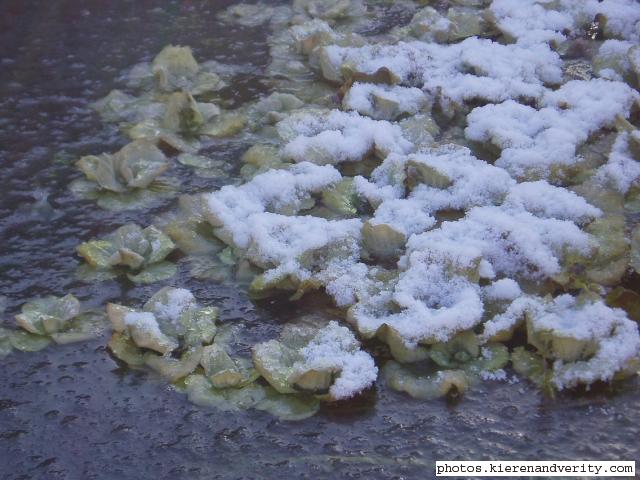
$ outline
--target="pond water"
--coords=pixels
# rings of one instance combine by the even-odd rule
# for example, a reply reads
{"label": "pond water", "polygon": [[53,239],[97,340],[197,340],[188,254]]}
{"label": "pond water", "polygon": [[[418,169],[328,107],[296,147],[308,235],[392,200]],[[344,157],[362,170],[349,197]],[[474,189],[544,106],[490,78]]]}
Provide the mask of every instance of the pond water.
{"label": "pond water", "polygon": [[[254,410],[230,414],[195,406],[154,373],[123,369],[108,355],[105,337],[91,342],[51,347],[36,353],[14,353],[2,360],[0,371],[0,479],[272,478],[431,478],[436,459],[637,459],[640,452],[640,382],[633,380],[608,388],[545,399],[536,388],[523,382],[479,384],[457,401],[418,401],[380,386],[354,401],[323,406],[317,416],[298,422],[284,422]],[[231,103],[252,100],[268,90],[260,75],[268,59],[267,30],[222,25],[215,15],[233,1],[55,1],[4,0],[0,22],[0,220],[0,295],[8,297],[4,323],[11,326],[20,305],[30,297],[71,292],[88,305],[99,307],[109,301],[140,305],[158,286],[137,286],[125,280],[88,284],[73,279],[79,262],[73,248],[82,241],[105,234],[127,222],[149,225],[155,216],[176,206],[172,198],[146,209],[112,213],[73,196],[67,185],[81,175],[72,163],[82,155],[116,150],[126,143],[116,126],[104,124],[87,105],[119,86],[117,78],[126,67],[151,59],[168,43],[192,46],[196,58],[246,66],[244,72],[224,94]],[[221,322],[241,322],[252,340],[274,336],[280,323],[314,307],[312,297],[293,303],[276,301],[253,304],[239,289],[190,278],[186,266],[179,263],[180,273],[168,283],[191,289],[198,299],[221,307]],[[220,179],[196,177],[190,169],[175,162],[170,173],[181,180],[181,192],[211,191],[222,184]],[[216,157],[234,164],[249,145],[223,141],[212,150]]]}

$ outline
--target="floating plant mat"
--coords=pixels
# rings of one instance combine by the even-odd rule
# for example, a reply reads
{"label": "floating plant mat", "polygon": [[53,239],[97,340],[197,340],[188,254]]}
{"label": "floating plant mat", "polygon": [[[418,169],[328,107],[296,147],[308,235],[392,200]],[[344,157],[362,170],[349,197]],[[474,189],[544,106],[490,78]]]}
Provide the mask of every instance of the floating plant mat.
{"label": "floating plant mat", "polygon": [[[309,421],[310,416],[372,411],[375,402],[397,401],[399,410],[409,405],[475,402],[474,394],[520,382],[521,388],[565,401],[572,395],[588,397],[587,389],[632,389],[638,369],[638,211],[640,134],[638,128],[639,14],[629,1],[571,2],[454,1],[447,7],[400,1],[406,12],[385,25],[371,21],[395,10],[381,1],[296,1],[289,5],[233,5],[217,18],[229,28],[261,28],[268,33],[269,61],[261,70],[208,59],[199,48],[171,44],[144,53],[151,60],[123,70],[118,88],[101,99],[92,97],[91,108],[118,141],[101,148],[82,149],[75,163],[79,170],[64,178],[71,195],[57,209],[93,208],[96,216],[66,241],[65,260],[76,272],[49,292],[44,276],[39,292],[16,299],[25,304],[13,325],[0,329],[0,353],[7,362],[42,348],[47,356],[59,344],[98,345],[96,353],[134,383],[157,382],[202,408],[232,416],[273,416],[283,421]],[[239,102],[240,79],[251,75],[261,91]],[[327,458],[348,463],[350,456],[331,453]],[[47,215],[46,198],[36,214]],[[379,455],[362,462],[380,465]]]}

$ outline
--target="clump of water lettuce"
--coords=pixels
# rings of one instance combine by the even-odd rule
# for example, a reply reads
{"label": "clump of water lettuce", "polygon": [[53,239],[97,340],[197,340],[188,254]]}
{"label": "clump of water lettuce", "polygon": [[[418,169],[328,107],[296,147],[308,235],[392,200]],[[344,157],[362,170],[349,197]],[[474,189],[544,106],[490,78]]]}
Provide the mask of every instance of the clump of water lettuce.
{"label": "clump of water lettuce", "polygon": [[74,192],[84,198],[96,200],[99,205],[104,208],[117,210],[137,207],[147,204],[158,197],[167,196],[173,189],[170,183],[162,181],[158,178],[169,168],[170,164],[165,154],[152,143],[144,140],[139,140],[130,143],[114,154],[108,154],[104,153],[97,156],[92,155],[83,157],[75,164],[84,174],[87,180],[77,180],[70,186]]}
{"label": "clump of water lettuce", "polygon": [[[14,348],[21,350],[39,349],[39,345],[46,346],[50,339],[59,344],[63,344],[89,340],[99,337],[106,328],[105,315],[98,311],[82,309],[80,301],[69,293],[63,297],[50,296],[31,300],[23,305],[20,313],[15,316],[16,324],[24,330],[24,332],[7,333],[10,342]],[[33,335],[24,335],[25,332]]]}
{"label": "clump of water lettuce", "polygon": [[[369,350],[378,352],[384,385],[422,400],[458,396],[478,382],[507,379],[507,366],[548,393],[594,383],[616,381],[637,371],[640,343],[634,285],[638,272],[639,133],[634,123],[639,101],[638,14],[597,1],[569,9],[560,1],[541,6],[505,2],[459,1],[445,10],[403,2],[412,19],[382,35],[363,35],[383,6],[359,0],[295,0],[291,6],[234,5],[220,14],[220,21],[248,26],[269,25],[270,60],[266,73],[270,94],[230,111],[220,91],[233,84],[234,68],[213,62],[198,63],[189,47],[167,45],[152,62],[136,65],[125,77],[133,95],[116,89],[93,106],[107,122],[116,122],[132,142],[115,154],[83,157],[77,164],[87,178],[74,184],[74,190],[108,208],[137,206],[170,189],[160,178],[173,155],[200,176],[216,177],[223,186],[210,193],[180,197],[178,210],[156,218],[156,227],[125,226],[105,238],[84,243],[77,248],[94,275],[104,278],[124,271],[133,282],[145,283],[169,279],[176,267],[165,259],[176,247],[183,252],[193,277],[243,288],[255,300],[287,294],[292,302],[318,291],[333,299],[332,321],[317,319],[286,324],[277,338],[253,344],[251,359],[239,354],[215,307],[202,307],[188,290],[164,286],[140,309],[109,303],[107,310],[114,331],[108,346],[113,355],[133,368],[152,368],[197,404],[233,411],[255,408],[289,420],[314,415],[321,401],[340,401],[362,394],[375,384],[379,371]],[[59,317],[52,321],[40,306],[26,307],[23,338],[0,330],[0,354],[13,348],[34,349],[75,322],[74,301],[46,306]],[[247,145],[239,165],[225,166],[198,151],[229,138]],[[536,18],[535,29],[522,19]],[[242,183],[230,177],[237,170]]]}
{"label": "clump of water lettuce", "polygon": [[318,408],[318,401],[306,395],[292,396],[282,395],[269,386],[257,381],[260,375],[253,365],[251,359],[234,356],[230,351],[232,335],[228,327],[217,325],[218,308],[201,306],[188,290],[169,287],[164,287],[154,294],[140,310],[116,304],[109,304],[106,309],[113,328],[113,334],[108,346],[114,357],[134,368],[149,367],[174,384],[177,390],[185,392],[190,400],[199,405],[210,406],[222,410],[242,410],[253,408],[267,411],[283,419],[292,420],[302,419],[314,414]]}
{"label": "clump of water lettuce", "polygon": [[85,242],[76,247],[77,252],[86,262],[79,274],[85,278],[108,278],[123,273],[132,281],[136,283],[150,283],[168,279],[176,273],[176,265],[164,259],[175,249],[175,245],[168,236],[152,225],[143,229],[135,224],[129,224],[121,227],[101,239]]}

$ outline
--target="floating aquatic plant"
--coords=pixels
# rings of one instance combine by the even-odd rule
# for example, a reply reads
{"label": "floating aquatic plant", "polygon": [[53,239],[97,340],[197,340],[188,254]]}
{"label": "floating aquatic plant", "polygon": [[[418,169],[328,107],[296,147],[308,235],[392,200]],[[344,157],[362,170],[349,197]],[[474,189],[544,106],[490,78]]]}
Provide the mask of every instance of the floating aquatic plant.
{"label": "floating aquatic plant", "polygon": [[85,174],[86,180],[78,180],[72,183],[71,188],[75,193],[84,198],[96,200],[101,207],[116,210],[134,208],[145,205],[158,198],[172,193],[173,187],[168,183],[158,179],[169,167],[169,162],[165,155],[152,143],[142,140],[130,143],[114,154],[102,154],[98,156],[84,156],[77,163],[78,168]]}
{"label": "floating aquatic plant", "polygon": [[[88,340],[98,337],[106,328],[105,317],[103,313],[95,311],[82,311],[81,305],[77,298],[69,294],[63,297],[50,296],[35,299],[23,305],[21,313],[15,316],[17,325],[31,334],[38,335],[45,338],[40,342],[46,346],[49,338],[59,344],[63,344]],[[28,336],[22,335],[21,340],[23,349],[29,349]],[[16,348],[20,349],[14,340],[12,344]],[[36,346],[39,340],[33,339]]]}
{"label": "floating aquatic plant", "polygon": [[[111,303],[107,309],[115,331],[108,345],[115,356],[131,366],[155,369],[196,403],[226,410],[260,409],[288,419],[304,418],[318,410],[318,400],[342,400],[358,395],[376,382],[378,367],[356,338],[385,345],[384,384],[423,400],[462,393],[477,381],[507,378],[504,369],[510,359],[514,370],[548,392],[622,378],[637,369],[640,338],[637,327],[617,305],[633,315],[634,292],[618,285],[638,272],[639,133],[633,122],[640,97],[635,89],[640,71],[637,28],[640,15],[630,2],[583,2],[578,5],[507,2],[457,2],[446,11],[416,6],[410,22],[378,37],[355,33],[376,10],[358,0],[297,0],[290,6],[234,5],[221,14],[221,20],[248,26],[269,24],[271,61],[266,70],[273,93],[230,112],[216,95],[231,78],[229,70],[209,62],[199,65],[188,47],[167,46],[152,62],[131,69],[127,79],[138,95],[115,91],[94,105],[106,121],[116,121],[134,142],[113,155],[83,157],[78,164],[88,178],[74,189],[111,207],[145,199],[169,164],[162,151],[180,151],[177,161],[201,175],[226,176],[224,164],[196,153],[204,143],[244,133],[240,140],[255,143],[243,154],[240,175],[246,182],[180,200],[178,211],[158,218],[160,229],[126,226],[104,239],[82,244],[78,251],[101,275],[125,269],[133,281],[147,282],[169,277],[176,267],[164,260],[176,244],[185,254],[193,277],[247,286],[253,299],[288,292],[295,301],[314,289],[330,296],[354,331],[333,321],[286,325],[278,338],[254,345],[252,360],[239,356],[215,323],[216,309],[199,306],[189,291],[167,287],[157,292],[140,311]],[[604,40],[592,62],[567,62],[583,36]],[[0,334],[0,349],[37,348],[39,344]]]}
{"label": "floating aquatic plant", "polygon": [[175,249],[175,244],[164,233],[153,226],[142,228],[135,224],[129,224],[121,227],[101,239],[91,241],[80,244],[76,249],[77,253],[83,258],[90,269],[84,268],[80,274],[86,278],[90,278],[93,273],[96,278],[114,276],[119,272],[124,272],[131,281],[138,283],[151,283],[169,278],[176,273],[176,266],[164,259]]}
{"label": "floating aquatic plant", "polygon": [[272,340],[256,345],[253,350],[253,357],[256,368],[275,389],[281,393],[307,392],[315,395],[322,400],[339,400],[352,397],[373,384],[377,376],[377,368],[369,355],[360,349],[359,343],[348,328],[339,325],[335,322],[331,322],[321,329],[308,326],[297,326],[293,325],[285,327],[278,340]]}

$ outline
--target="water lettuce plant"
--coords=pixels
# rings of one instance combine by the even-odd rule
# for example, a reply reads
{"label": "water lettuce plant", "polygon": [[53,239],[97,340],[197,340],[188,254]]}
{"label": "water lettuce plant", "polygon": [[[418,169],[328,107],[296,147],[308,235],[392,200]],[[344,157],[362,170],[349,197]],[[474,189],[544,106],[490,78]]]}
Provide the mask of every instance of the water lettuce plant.
{"label": "water lettuce plant", "polygon": [[169,165],[166,157],[156,146],[151,143],[143,141],[136,141],[127,145],[113,155],[105,154],[98,156],[90,156],[82,157],[77,163],[78,168],[83,172],[88,180],[96,183],[100,189],[118,193],[123,193],[135,189],[145,189],[160,175],[165,172]]}
{"label": "water lettuce plant", "polygon": [[77,254],[83,258],[92,270],[84,269],[88,279],[92,272],[99,276],[103,273],[114,275],[123,271],[131,281],[138,283],[151,283],[169,278],[176,273],[176,266],[165,259],[176,247],[169,237],[152,225],[143,229],[135,224],[126,224],[101,239],[84,242],[76,248]]}
{"label": "water lettuce plant", "polygon": [[[63,344],[89,340],[99,337],[106,328],[105,315],[101,312],[90,310],[83,310],[78,299],[70,294],[63,297],[50,296],[35,299],[22,305],[21,313],[15,316],[17,325],[27,332],[44,337],[42,342],[45,346],[49,338],[59,344]],[[23,347],[27,348],[28,337],[23,335]],[[14,347],[19,349],[13,341]]]}
{"label": "water lettuce plant", "polygon": [[75,164],[85,174],[86,180],[77,180],[71,184],[72,191],[84,198],[97,200],[98,205],[104,208],[117,210],[138,207],[149,203],[157,197],[165,196],[170,193],[172,189],[171,184],[157,179],[169,168],[170,164],[163,152],[152,143],[145,140],[137,140],[128,144],[114,154],[108,154],[104,153],[97,156],[92,155],[83,157]]}
{"label": "water lettuce plant", "polygon": [[339,400],[352,397],[372,385],[377,377],[377,369],[372,358],[359,348],[359,343],[349,329],[334,322],[329,322],[325,327],[320,328],[302,325],[287,325],[278,339],[255,345],[253,351],[254,364],[263,377],[280,393],[294,393],[298,391],[310,393],[322,400]]}
{"label": "water lettuce plant", "polygon": [[211,343],[216,333],[216,327],[215,323],[218,313],[218,309],[214,307],[202,307],[188,290],[170,287],[163,287],[154,294],[144,305],[141,310],[131,308],[111,303],[107,305],[107,314],[115,333],[128,338],[136,347],[164,355],[170,354],[179,348],[188,352],[195,351],[202,352],[202,345]]}
{"label": "water lettuce plant", "polygon": [[216,326],[218,309],[214,307],[202,307],[188,290],[169,287],[164,287],[154,294],[140,310],[116,304],[109,304],[106,309],[114,331],[108,346],[113,355],[130,366],[138,368],[145,366],[154,370],[174,384],[177,389],[186,393],[190,400],[197,404],[224,410],[241,410],[252,408],[267,411],[283,419],[298,420],[314,414],[318,408],[318,401],[307,395],[282,395],[271,387],[257,381],[259,374],[253,367],[251,359],[231,356],[228,351],[233,334],[228,328]]}
{"label": "water lettuce plant", "polygon": [[[136,95],[116,90],[94,105],[106,121],[117,122],[132,142],[116,154],[84,157],[77,164],[87,177],[74,188],[105,206],[132,206],[163,187],[158,178],[169,167],[165,151],[199,175],[217,176],[218,189],[180,199],[178,209],[156,219],[157,228],[126,225],[109,236],[79,245],[78,252],[97,273],[126,272],[136,283],[167,279],[176,269],[166,258],[176,245],[184,254],[192,276],[242,288],[255,300],[287,294],[295,302],[314,292],[333,302],[330,318],[291,321],[274,340],[254,342],[249,360],[217,323],[215,307],[201,307],[188,290],[163,287],[140,310],[112,303],[107,308],[114,332],[108,346],[115,357],[133,367],[154,369],[194,403],[232,411],[255,408],[292,420],[314,414],[320,401],[343,401],[367,391],[378,379],[378,366],[368,351],[376,351],[383,385],[421,399],[459,395],[479,381],[504,380],[514,372],[549,392],[619,380],[637,371],[640,348],[633,287],[639,268],[640,135],[637,129],[640,13],[632,0],[569,2],[457,1],[445,9],[405,2],[413,18],[383,35],[368,35],[381,2],[296,0],[291,6],[234,5],[220,14],[221,21],[269,28],[270,59],[265,74],[270,93],[232,110],[223,88],[234,83],[235,68],[211,62],[197,63],[189,47],[166,46],[152,62],[136,65],[125,78]],[[241,165],[226,164],[197,153],[201,147],[242,146]],[[24,320],[37,334],[71,320],[66,303],[58,320],[36,317]],[[28,350],[30,339],[0,334],[0,352],[21,345]],[[593,60],[570,58],[588,51]]]}

